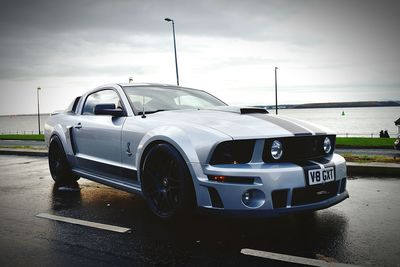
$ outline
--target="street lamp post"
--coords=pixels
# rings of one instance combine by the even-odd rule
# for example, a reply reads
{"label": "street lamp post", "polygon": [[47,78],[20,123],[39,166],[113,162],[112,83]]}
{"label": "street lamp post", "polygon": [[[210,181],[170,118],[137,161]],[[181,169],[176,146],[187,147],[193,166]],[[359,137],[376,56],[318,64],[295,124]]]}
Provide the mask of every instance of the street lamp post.
{"label": "street lamp post", "polygon": [[172,22],[173,35],[174,47],[175,62],[176,74],[177,85],[179,86],[179,82],[178,65],[177,59],[176,42],[175,33],[174,20],[169,18],[165,18],[165,21],[170,22]]}
{"label": "street lamp post", "polygon": [[37,115],[38,119],[38,131],[39,135],[41,133],[40,124],[40,112],[39,97],[39,91],[42,89],[39,87],[37,87],[37,107],[38,111]]}
{"label": "street lamp post", "polygon": [[276,112],[276,116],[278,113],[278,103],[277,88],[277,73],[278,67],[275,67],[275,100],[276,104],[275,106]]}

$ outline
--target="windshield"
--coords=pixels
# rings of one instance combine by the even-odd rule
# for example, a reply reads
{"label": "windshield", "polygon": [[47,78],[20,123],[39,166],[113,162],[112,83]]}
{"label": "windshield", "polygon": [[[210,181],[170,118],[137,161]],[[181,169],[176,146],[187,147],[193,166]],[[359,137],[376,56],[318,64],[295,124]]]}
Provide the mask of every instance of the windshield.
{"label": "windshield", "polygon": [[145,113],[152,113],[160,111],[188,109],[199,109],[212,108],[218,106],[226,106],[225,103],[213,96],[203,91],[185,88],[167,87],[140,86],[126,86],[123,87],[132,107],[136,114],[142,114],[144,105]]}

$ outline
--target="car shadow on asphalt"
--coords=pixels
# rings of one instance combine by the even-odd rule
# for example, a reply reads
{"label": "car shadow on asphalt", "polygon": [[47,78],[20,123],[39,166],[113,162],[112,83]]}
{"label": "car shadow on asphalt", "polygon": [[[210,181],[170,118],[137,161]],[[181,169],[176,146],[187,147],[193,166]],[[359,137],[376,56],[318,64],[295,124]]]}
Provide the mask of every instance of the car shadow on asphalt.
{"label": "car shadow on asphalt", "polygon": [[85,182],[81,184],[55,184],[52,191],[51,208],[55,214],[81,219],[131,228],[134,236],[132,241],[138,239],[151,240],[155,242],[173,244],[177,249],[188,247],[192,249],[204,249],[217,252],[239,251],[242,247],[314,258],[316,254],[328,251],[338,254],[342,253],[345,248],[348,219],[336,210],[327,210],[295,215],[289,215],[277,218],[244,218],[221,216],[201,213],[197,212],[171,221],[163,221],[152,215],[141,197],[91,182]]}

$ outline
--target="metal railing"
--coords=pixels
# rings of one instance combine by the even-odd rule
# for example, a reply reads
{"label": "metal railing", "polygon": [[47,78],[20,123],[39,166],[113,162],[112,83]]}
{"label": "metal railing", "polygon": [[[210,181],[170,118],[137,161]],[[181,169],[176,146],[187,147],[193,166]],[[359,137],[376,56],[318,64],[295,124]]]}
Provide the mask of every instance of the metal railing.
{"label": "metal railing", "polygon": [[[0,135],[5,135],[18,134],[22,135],[31,134],[38,134],[38,130],[21,131],[4,131],[0,130]],[[40,134],[44,134],[44,131],[40,131]]]}
{"label": "metal railing", "polygon": [[[365,137],[376,138],[380,138],[380,136],[379,132],[375,133],[337,133],[337,136],[340,137]],[[388,133],[391,138],[397,138],[397,137],[400,133],[397,133],[391,132],[389,133]]]}

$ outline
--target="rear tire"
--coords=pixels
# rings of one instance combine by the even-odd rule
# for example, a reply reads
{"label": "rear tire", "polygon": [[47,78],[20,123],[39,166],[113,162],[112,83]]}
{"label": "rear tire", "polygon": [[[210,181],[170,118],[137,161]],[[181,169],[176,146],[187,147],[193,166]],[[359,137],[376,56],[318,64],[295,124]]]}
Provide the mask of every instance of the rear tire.
{"label": "rear tire", "polygon": [[147,203],[151,211],[158,217],[166,220],[176,218],[188,213],[194,211],[196,201],[194,191],[192,178],[185,161],[177,150],[169,144],[162,143],[151,147],[143,162],[141,172],[142,190]]}
{"label": "rear tire", "polygon": [[73,174],[69,164],[62,144],[58,136],[53,136],[50,141],[48,156],[49,166],[50,172],[53,179],[56,183],[61,183],[74,182],[78,180],[80,176]]}

